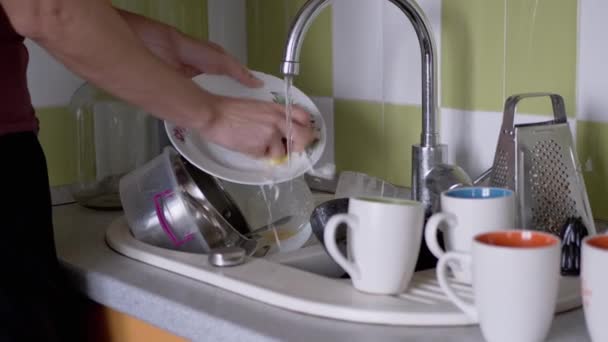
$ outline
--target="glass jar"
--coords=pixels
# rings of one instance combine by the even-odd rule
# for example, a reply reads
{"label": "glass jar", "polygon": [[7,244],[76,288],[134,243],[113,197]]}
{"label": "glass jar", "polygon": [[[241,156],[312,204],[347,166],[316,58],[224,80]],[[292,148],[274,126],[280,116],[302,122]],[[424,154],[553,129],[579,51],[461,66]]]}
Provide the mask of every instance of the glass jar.
{"label": "glass jar", "polygon": [[85,82],[72,96],[69,107],[75,116],[77,145],[76,154],[77,180],[71,187],[72,196],[80,204],[89,208],[110,210],[121,209],[118,184],[121,177],[145,163],[161,153],[164,146],[169,144],[162,121],[155,118],[140,109],[114,97]]}

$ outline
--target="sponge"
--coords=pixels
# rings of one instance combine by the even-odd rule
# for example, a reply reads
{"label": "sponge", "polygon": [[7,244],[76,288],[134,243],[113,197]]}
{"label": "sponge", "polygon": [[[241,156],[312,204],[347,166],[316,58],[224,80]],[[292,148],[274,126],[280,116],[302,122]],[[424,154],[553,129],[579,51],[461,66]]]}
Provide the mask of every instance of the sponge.
{"label": "sponge", "polygon": [[269,159],[269,163],[274,166],[277,166],[283,164],[288,161],[288,156],[287,154],[281,157],[273,158]]}

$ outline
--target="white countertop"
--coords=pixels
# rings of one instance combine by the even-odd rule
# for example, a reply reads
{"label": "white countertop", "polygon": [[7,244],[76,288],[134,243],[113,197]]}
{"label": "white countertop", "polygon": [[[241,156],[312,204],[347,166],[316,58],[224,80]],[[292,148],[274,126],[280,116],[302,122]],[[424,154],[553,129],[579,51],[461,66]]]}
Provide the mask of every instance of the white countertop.
{"label": "white countertop", "polygon": [[[206,284],[127,258],[111,250],[104,241],[105,231],[111,221],[120,216],[122,212],[106,212],[89,210],[76,205],[66,205],[54,207],[55,236],[59,257],[77,288],[94,301],[145,321],[191,340],[220,341],[271,341],[275,340],[304,341],[347,341],[483,341],[478,326],[464,327],[438,327],[432,328],[400,327],[351,323],[299,314],[270,306]],[[548,340],[552,342],[589,341],[582,310],[579,309],[556,316]]]}

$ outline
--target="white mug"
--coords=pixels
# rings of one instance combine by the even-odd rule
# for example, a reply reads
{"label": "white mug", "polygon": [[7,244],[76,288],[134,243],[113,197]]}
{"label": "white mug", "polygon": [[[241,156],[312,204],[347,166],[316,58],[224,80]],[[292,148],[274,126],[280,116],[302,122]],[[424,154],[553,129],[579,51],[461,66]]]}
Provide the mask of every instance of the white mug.
{"label": "white mug", "polygon": [[[441,212],[434,214],[428,221],[425,228],[425,241],[432,254],[439,259],[446,252],[439,246],[437,230],[442,230],[444,243],[446,251],[470,252],[473,237],[480,233],[514,228],[515,222],[515,203],[513,191],[506,189],[486,187],[464,187],[446,191],[441,194]],[[471,283],[471,275],[469,269],[461,269],[456,265],[450,265],[451,272],[459,282]]]}
{"label": "white mug", "polygon": [[[488,342],[533,342],[544,341],[549,331],[554,314],[558,294],[560,275],[560,239],[554,235],[538,231],[516,230],[507,230],[479,234],[473,238],[471,253],[448,252],[440,258],[436,270],[439,284],[450,300],[474,320],[478,320],[484,337]],[[447,262],[455,262],[472,269],[474,304],[469,304],[459,297],[449,283],[447,269]]]}
{"label": "white mug", "polygon": [[592,341],[597,342],[608,341],[608,325],[606,319],[608,315],[608,274],[607,270],[608,258],[608,235],[595,235],[586,237],[583,241],[582,250],[582,255],[581,274],[583,306],[586,324]]}
{"label": "white mug", "polygon": [[[412,278],[420,249],[424,219],[424,207],[420,202],[396,199],[362,197],[349,199],[348,214],[335,214],[327,223],[324,233],[324,241],[329,254],[350,276],[355,288],[364,292],[378,294],[398,294],[404,291]],[[344,222],[348,226],[347,237],[347,247],[348,259],[340,252],[336,244],[335,235],[337,227]]]}

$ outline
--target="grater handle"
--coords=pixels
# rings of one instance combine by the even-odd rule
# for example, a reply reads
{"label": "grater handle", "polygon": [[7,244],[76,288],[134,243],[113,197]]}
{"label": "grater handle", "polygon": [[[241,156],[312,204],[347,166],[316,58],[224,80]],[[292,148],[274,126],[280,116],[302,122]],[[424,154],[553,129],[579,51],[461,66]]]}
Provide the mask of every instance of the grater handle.
{"label": "grater handle", "polygon": [[554,123],[567,123],[567,118],[565,108],[564,101],[561,95],[553,93],[525,93],[523,94],[518,94],[510,96],[505,103],[502,127],[503,131],[506,129],[511,130],[514,126],[514,118],[517,106],[521,100],[527,98],[550,97],[553,109],[554,119]]}

